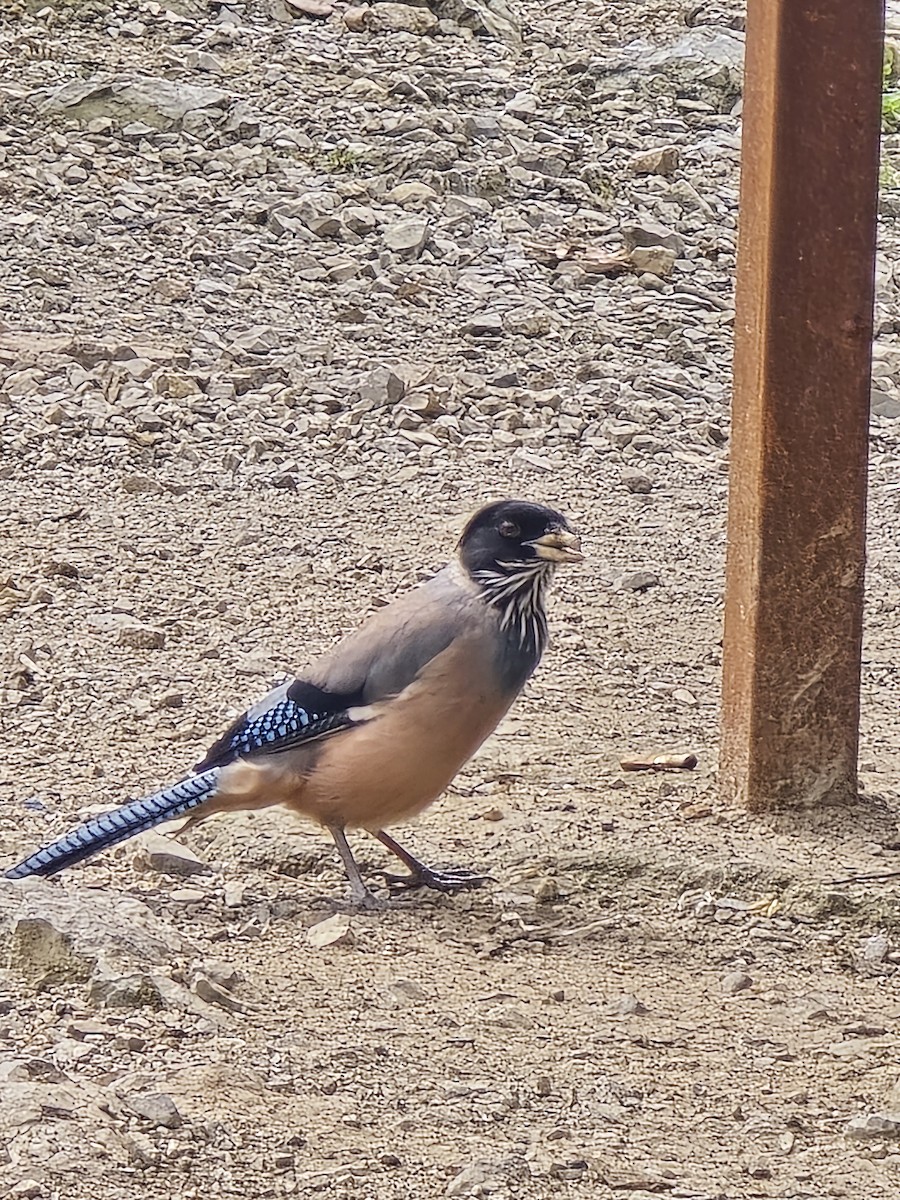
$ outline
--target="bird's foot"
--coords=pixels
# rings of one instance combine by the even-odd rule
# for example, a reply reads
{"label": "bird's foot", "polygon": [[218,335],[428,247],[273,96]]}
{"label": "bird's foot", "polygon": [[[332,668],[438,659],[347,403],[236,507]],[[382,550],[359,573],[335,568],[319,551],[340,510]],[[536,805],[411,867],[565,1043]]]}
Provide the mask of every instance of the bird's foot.
{"label": "bird's foot", "polygon": [[388,888],[392,896],[408,893],[424,887],[447,894],[476,889],[493,880],[490,876],[460,868],[442,870],[423,867],[406,875],[397,875],[382,871],[378,872]]}
{"label": "bird's foot", "polygon": [[383,910],[389,902],[384,898],[379,896],[364,887],[360,888],[351,886],[350,892],[345,906],[348,910],[358,912]]}

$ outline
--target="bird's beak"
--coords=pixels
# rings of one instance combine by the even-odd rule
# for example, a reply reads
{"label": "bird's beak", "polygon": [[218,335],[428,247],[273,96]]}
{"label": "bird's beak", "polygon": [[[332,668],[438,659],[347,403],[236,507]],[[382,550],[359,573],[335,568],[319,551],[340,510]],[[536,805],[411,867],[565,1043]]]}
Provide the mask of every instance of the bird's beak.
{"label": "bird's beak", "polygon": [[538,556],[544,560],[556,563],[574,563],[583,561],[584,556],[580,549],[580,540],[576,535],[566,531],[553,531],[545,534],[529,543],[535,550]]}

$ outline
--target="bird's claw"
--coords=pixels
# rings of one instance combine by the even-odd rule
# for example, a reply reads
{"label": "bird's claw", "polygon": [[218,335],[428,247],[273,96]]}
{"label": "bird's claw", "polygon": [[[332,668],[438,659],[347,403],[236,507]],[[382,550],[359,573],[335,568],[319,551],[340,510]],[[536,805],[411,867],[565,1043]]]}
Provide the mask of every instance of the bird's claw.
{"label": "bird's claw", "polygon": [[420,870],[406,875],[397,875],[382,871],[377,872],[388,888],[391,895],[399,895],[414,891],[424,887],[447,894],[476,889],[493,880],[490,876],[463,869],[440,870],[425,867]]}

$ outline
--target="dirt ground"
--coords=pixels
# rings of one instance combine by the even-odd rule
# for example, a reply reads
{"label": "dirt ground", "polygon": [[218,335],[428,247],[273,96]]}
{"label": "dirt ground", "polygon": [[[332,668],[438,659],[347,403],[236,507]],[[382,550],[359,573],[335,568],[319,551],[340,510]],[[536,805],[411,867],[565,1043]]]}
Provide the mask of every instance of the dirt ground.
{"label": "dirt ground", "polygon": [[[495,882],[465,897],[410,896],[375,914],[353,914],[343,941],[316,948],[307,931],[341,907],[344,882],[328,837],[275,812],[212,820],[183,839],[209,870],[183,878],[153,868],[130,843],[56,880],[2,889],[89,913],[107,901],[169,946],[152,971],[180,986],[155,1003],[103,1004],[80,977],[24,974],[7,920],[0,1002],[0,1195],[31,1200],[320,1196],[325,1200],[491,1195],[495,1200],[630,1196],[884,1200],[900,1190],[899,881],[848,886],[830,881],[900,865],[898,434],[891,419],[874,419],[861,796],[855,807],[794,818],[753,818],[722,806],[715,792],[736,156],[690,149],[737,126],[729,111],[689,120],[682,161],[714,215],[681,210],[694,282],[720,301],[698,314],[677,284],[602,277],[569,289],[521,262],[510,215],[531,213],[527,188],[469,227],[435,212],[445,247],[414,273],[377,268],[345,284],[302,280],[308,244],[264,238],[245,190],[299,188],[274,134],[268,175],[212,173],[211,223],[196,237],[206,184],[194,141],[179,133],[160,162],[127,138],[114,156],[122,196],[148,189],[157,215],[137,234],[102,209],[105,193],[54,191],[45,174],[87,138],[58,117],[35,118],[30,93],[104,65],[177,73],[148,5],[106,10],[148,23],[140,41],[112,37],[102,21],[50,28],[48,57],[21,51],[42,38],[34,8],[2,19],[20,67],[6,91],[5,193],[27,219],[5,231],[10,289],[0,332],[3,456],[0,462],[0,634],[6,702],[0,712],[0,848],[4,862],[66,830],[89,809],[144,794],[182,774],[241,707],[355,625],[368,610],[444,562],[469,511],[488,498],[516,494],[558,505],[582,534],[588,561],[559,575],[551,606],[552,647],[522,701],[440,802],[399,837],[430,861],[488,869]],[[271,64],[298,52],[343,121],[326,76],[331,68],[376,78],[407,68],[418,89],[391,92],[392,111],[428,114],[427,71],[447,71],[448,112],[484,110],[533,85],[561,142],[591,117],[570,98],[566,63],[588,28],[584,11],[525,3],[517,11],[553,52],[506,58],[495,43],[385,36],[349,34],[339,20],[269,27],[250,5],[251,37],[214,51],[235,67],[227,85],[283,116],[316,93],[289,92]],[[601,151],[615,186],[597,221],[658,220],[653,190],[627,175],[626,156],[678,134],[664,96],[656,113],[626,83],[612,112],[628,131]],[[419,392],[446,396],[450,438],[403,442],[391,410],[378,406],[341,426],[374,367],[436,367]],[[684,4],[594,5],[590,19],[616,53],[642,35],[666,44],[684,31]],[[553,315],[555,334],[485,343],[462,326],[495,293],[518,305],[524,291]],[[519,372],[521,404],[543,397],[529,437],[497,438],[488,403],[503,372]],[[897,353],[894,221],[885,215],[878,343],[885,364]],[[201,399],[149,384],[136,402],[121,378],[121,363],[147,358],[151,372],[203,376]],[[619,759],[662,750],[696,752],[697,770],[665,777],[624,774]],[[241,314],[247,328],[272,323],[282,340],[271,356],[225,352]],[[570,234],[582,236],[584,198],[547,195]],[[376,170],[353,177],[342,202],[381,204]],[[256,254],[251,287],[216,267],[218,253]],[[202,48],[214,17],[200,14],[179,38]],[[355,839],[365,869],[389,867],[380,846]],[[163,280],[189,288],[176,308],[147,289]],[[132,628],[162,631],[153,649],[124,644]],[[655,572],[659,584],[634,592],[620,581],[635,571]],[[646,423],[642,448],[605,421]],[[646,471],[651,490],[631,492],[624,469]],[[68,272],[65,285],[34,275],[34,262]],[[347,304],[365,309],[369,320],[341,324]],[[690,353],[667,376],[676,341]]]}

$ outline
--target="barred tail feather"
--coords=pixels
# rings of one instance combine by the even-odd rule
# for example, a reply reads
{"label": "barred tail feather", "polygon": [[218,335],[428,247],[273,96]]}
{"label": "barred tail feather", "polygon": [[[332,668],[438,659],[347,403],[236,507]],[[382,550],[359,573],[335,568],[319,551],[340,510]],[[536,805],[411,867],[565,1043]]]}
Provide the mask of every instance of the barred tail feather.
{"label": "barred tail feather", "polygon": [[39,850],[5,872],[5,878],[18,879],[33,875],[50,876],[161,823],[178,817],[200,806],[215,792],[221,768],[215,768],[184,780],[147,798],[133,802],[94,818],[57,841]]}

